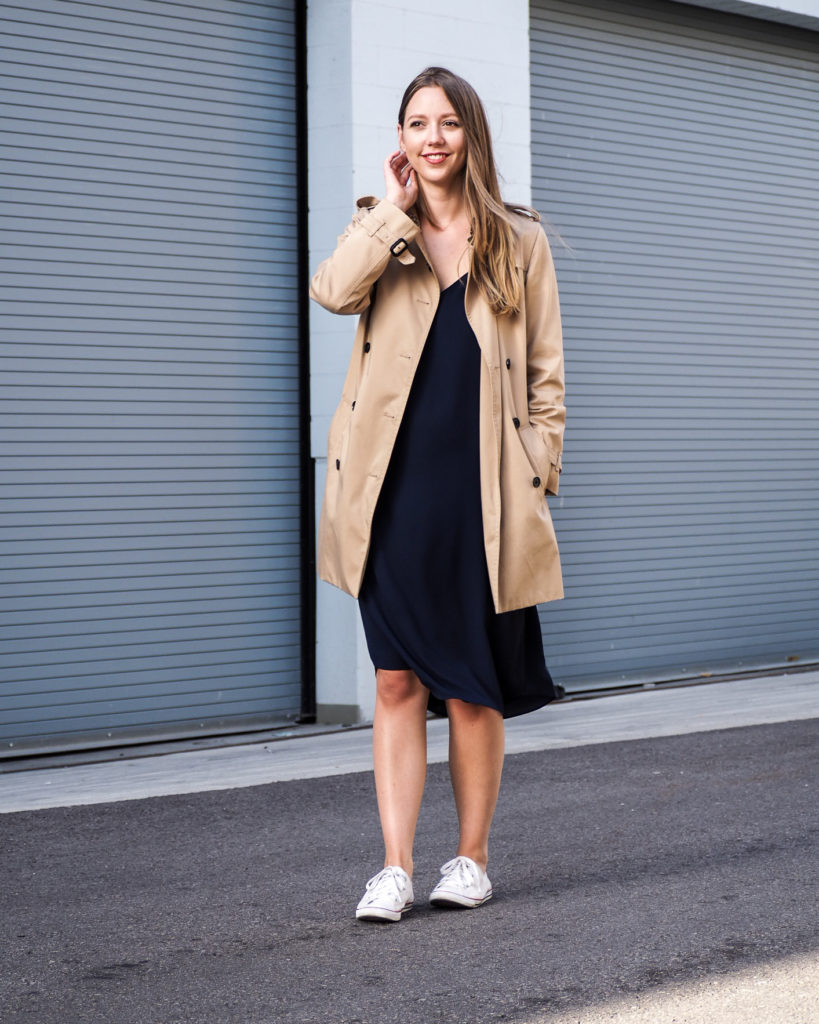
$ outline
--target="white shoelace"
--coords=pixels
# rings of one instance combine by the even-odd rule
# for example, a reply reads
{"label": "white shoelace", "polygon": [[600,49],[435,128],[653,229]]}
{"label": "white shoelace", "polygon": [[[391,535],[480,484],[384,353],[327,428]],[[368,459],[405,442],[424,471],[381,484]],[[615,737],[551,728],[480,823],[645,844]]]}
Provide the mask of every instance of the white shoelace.
{"label": "white shoelace", "polygon": [[402,874],[394,867],[386,867],[366,883],[365,893],[370,903],[379,898],[382,893],[396,894],[401,899],[407,886]]}
{"label": "white shoelace", "polygon": [[471,886],[477,884],[479,875],[475,865],[470,859],[463,856],[459,856],[443,864],[441,871],[442,877],[441,882],[447,882],[458,883],[463,886]]}

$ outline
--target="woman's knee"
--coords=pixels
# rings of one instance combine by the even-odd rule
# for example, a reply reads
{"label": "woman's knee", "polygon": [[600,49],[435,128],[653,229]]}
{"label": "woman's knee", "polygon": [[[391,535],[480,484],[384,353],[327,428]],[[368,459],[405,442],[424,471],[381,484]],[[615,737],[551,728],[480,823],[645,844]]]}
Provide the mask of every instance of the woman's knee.
{"label": "woman's knee", "polygon": [[428,693],[427,688],[423,686],[416,674],[410,670],[390,670],[378,669],[376,683],[378,698],[391,706],[425,699]]}
{"label": "woman's knee", "polygon": [[487,706],[452,698],[446,701],[447,711],[450,722],[462,723],[467,726],[488,723],[503,722],[503,715],[495,709]]}

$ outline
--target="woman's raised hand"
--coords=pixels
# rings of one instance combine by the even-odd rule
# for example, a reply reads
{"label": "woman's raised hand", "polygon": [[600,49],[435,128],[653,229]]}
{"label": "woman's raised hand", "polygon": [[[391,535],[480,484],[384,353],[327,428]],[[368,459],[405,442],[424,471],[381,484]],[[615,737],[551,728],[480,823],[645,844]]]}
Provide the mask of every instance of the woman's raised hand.
{"label": "woman's raised hand", "polygon": [[386,198],[405,213],[416,203],[418,192],[417,180],[406,155],[403,151],[399,150],[389,155],[386,159],[384,165],[384,172],[386,188]]}

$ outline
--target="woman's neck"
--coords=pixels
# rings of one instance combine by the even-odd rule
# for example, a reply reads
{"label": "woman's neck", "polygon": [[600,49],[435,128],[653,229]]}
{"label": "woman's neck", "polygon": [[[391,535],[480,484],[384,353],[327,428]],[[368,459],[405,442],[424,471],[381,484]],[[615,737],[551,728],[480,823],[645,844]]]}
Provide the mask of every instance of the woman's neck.
{"label": "woman's neck", "polygon": [[431,190],[424,192],[424,204],[427,216],[424,218],[430,228],[435,231],[444,231],[458,222],[465,221],[467,217],[467,210],[462,191],[460,189],[456,192],[451,190],[438,192]]}
{"label": "woman's neck", "polygon": [[445,289],[468,270],[470,254],[468,242],[470,227],[467,207],[461,193],[437,195],[424,192],[425,215],[421,217],[421,230],[425,254],[435,272],[440,288]]}

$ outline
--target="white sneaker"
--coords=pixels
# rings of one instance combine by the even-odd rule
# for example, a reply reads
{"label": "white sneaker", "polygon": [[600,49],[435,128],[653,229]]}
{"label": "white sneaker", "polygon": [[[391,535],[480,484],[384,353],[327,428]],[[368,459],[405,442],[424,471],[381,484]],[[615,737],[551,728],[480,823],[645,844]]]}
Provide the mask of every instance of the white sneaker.
{"label": "white sneaker", "polygon": [[444,907],[457,907],[476,908],[489,900],[493,894],[492,885],[487,875],[476,862],[466,856],[459,856],[444,864],[441,869],[442,877],[430,895],[430,902],[433,906]]}
{"label": "white sneaker", "polygon": [[356,909],[356,918],[362,920],[399,921],[403,913],[409,911],[413,905],[414,896],[411,878],[400,866],[387,866],[367,882],[365,893]]}

